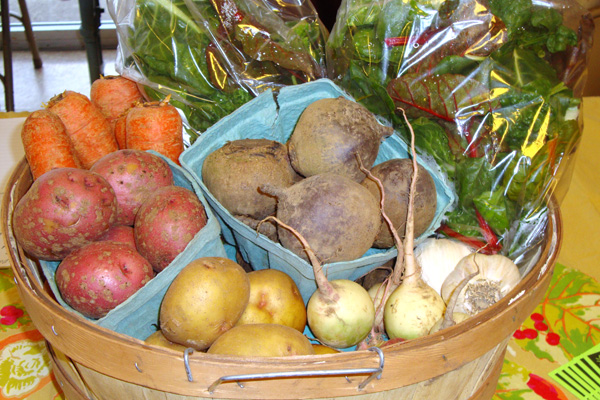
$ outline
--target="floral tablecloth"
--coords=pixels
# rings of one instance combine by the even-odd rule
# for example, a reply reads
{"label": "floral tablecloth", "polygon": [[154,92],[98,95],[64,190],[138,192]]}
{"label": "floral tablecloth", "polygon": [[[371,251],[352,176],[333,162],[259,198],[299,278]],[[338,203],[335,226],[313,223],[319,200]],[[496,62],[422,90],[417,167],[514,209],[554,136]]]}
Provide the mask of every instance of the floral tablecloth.
{"label": "floral tablecloth", "polygon": [[[503,368],[493,400],[576,400],[573,395],[550,378],[548,373],[600,343],[600,237],[600,161],[597,155],[600,149],[600,98],[584,98],[584,134],[573,168],[569,188],[558,188],[567,193],[561,201],[564,235],[562,247],[551,285],[544,300],[516,332],[509,343]],[[54,379],[43,338],[33,325],[20,300],[6,256],[0,248],[0,399],[26,399],[35,400],[64,399],[64,395]],[[6,164],[20,158],[18,142],[14,140],[20,119],[12,118],[8,127],[11,145],[17,153],[0,158],[6,170]],[[10,151],[9,145],[3,151]]]}

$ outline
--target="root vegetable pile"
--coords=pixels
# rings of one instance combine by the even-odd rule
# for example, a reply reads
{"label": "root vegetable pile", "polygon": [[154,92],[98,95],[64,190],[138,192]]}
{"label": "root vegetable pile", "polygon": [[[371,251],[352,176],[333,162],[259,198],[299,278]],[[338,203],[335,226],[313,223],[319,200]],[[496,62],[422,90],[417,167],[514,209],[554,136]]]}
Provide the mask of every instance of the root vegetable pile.
{"label": "root vegetable pile", "polygon": [[[143,150],[151,149],[176,163],[183,148],[181,116],[166,100],[157,105],[146,103],[136,83],[122,76],[101,77],[93,83],[89,96],[68,90],[51,98],[44,108],[33,112],[27,117],[21,132],[22,142],[34,182],[16,206],[12,217],[16,240],[26,253],[41,260],[60,262],[55,276],[59,293],[66,304],[90,319],[101,318],[138,291],[159,272],[165,269],[207,223],[207,215],[203,205],[193,191],[174,185],[173,170],[162,157]],[[132,148],[127,147],[126,117],[131,111],[134,121],[131,136]],[[139,209],[152,198],[153,215],[147,213],[135,224]],[[149,143],[144,144],[143,128],[147,131]],[[168,144],[157,146],[160,141],[168,136]]]}
{"label": "root vegetable pile", "polygon": [[[436,214],[437,196],[434,178],[417,161],[412,126],[405,120],[412,135],[409,159],[390,159],[375,165],[381,143],[394,132],[358,103],[341,97],[314,101],[302,113],[287,142],[252,138],[229,141],[206,157],[201,171],[202,181],[217,201],[236,219],[286,249],[287,254],[310,264],[317,288],[306,303],[290,274],[261,265],[248,265],[242,250],[237,252],[235,261],[217,255],[198,255],[170,281],[160,305],[156,331],[145,342],[180,352],[190,349],[214,354],[250,357],[327,354],[350,348],[392,344],[423,336],[462,321],[498,301],[520,280],[517,266],[504,256],[486,256],[452,240],[430,237],[415,249],[415,238],[427,231]],[[101,78],[93,84],[90,97],[68,90],[52,98],[44,109],[33,112],[25,121],[21,137],[34,182],[15,207],[12,224],[18,244],[33,258],[60,262],[55,274],[57,287],[65,303],[89,319],[103,318],[170,266],[209,222],[203,201],[193,190],[175,185],[173,166],[184,149],[181,116],[168,100],[146,103],[136,83],[118,76]],[[358,260],[372,248],[386,249],[396,246],[398,257],[357,280],[328,279],[325,264]]]}

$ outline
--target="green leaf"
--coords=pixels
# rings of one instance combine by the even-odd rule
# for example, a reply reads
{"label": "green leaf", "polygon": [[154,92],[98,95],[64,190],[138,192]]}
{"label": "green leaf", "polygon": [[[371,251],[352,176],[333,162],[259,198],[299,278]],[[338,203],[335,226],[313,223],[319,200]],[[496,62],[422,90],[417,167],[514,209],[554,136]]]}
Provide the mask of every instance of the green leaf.
{"label": "green leaf", "polygon": [[508,230],[512,221],[514,218],[514,212],[511,208],[511,203],[506,200],[503,187],[501,187],[491,192],[486,192],[482,193],[478,196],[474,197],[473,201],[475,206],[483,217],[496,232],[502,232]]}
{"label": "green leaf", "polygon": [[465,158],[458,163],[456,169],[457,189],[459,196],[459,204],[466,208],[471,208],[473,204],[473,199],[483,193],[488,193],[492,191],[494,187],[494,173],[491,164],[483,157],[477,158]]}
{"label": "green leaf", "polygon": [[555,53],[566,50],[568,46],[573,46],[577,44],[577,33],[573,30],[563,25],[561,25],[554,34],[550,35],[546,43],[548,49],[551,53]]}
{"label": "green leaf", "polygon": [[394,118],[394,104],[392,100],[385,89],[385,77],[377,67],[370,68],[360,61],[352,60],[343,81],[343,85],[350,94],[360,103],[376,115],[387,117]]}
{"label": "green leaf", "polygon": [[456,162],[453,153],[451,152],[447,134],[442,127],[431,119],[423,118],[418,118],[410,123],[415,133],[415,146],[426,154],[433,157],[440,168],[445,172],[448,177],[453,178],[456,167]]}
{"label": "green leaf", "polygon": [[531,10],[532,4],[532,0],[513,0],[509,1],[503,0],[490,0],[489,3],[492,13],[500,18],[505,24],[510,32],[512,32],[522,28],[530,19],[532,14]]}
{"label": "green leaf", "polygon": [[538,28],[543,27],[549,31],[556,29],[562,25],[562,16],[556,9],[544,7],[536,10],[536,12],[532,14],[531,19],[531,26]]}

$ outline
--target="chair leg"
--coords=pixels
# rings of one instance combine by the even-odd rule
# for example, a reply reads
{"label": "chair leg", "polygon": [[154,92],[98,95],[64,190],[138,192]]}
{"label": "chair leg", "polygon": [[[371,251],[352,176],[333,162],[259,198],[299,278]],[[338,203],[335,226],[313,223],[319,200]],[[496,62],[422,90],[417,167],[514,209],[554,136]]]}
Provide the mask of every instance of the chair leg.
{"label": "chair leg", "polygon": [[101,22],[101,14],[103,10],[100,8],[98,0],[79,0],[80,13],[81,19],[81,25],[80,32],[84,40],[86,49],[89,69],[90,79],[92,83],[103,74],[103,64],[101,44],[99,30]]}
{"label": "chair leg", "polygon": [[10,23],[9,0],[0,0],[2,28],[3,47],[4,67],[4,72],[2,76],[2,81],[4,85],[5,93],[5,103],[6,111],[14,111],[14,92],[13,79],[12,56],[12,50],[10,34]]}
{"label": "chair leg", "polygon": [[18,0],[21,11],[21,17],[20,19],[24,27],[26,36],[33,59],[34,66],[37,70],[42,67],[42,62],[33,32],[31,22],[26,3],[26,0]]}

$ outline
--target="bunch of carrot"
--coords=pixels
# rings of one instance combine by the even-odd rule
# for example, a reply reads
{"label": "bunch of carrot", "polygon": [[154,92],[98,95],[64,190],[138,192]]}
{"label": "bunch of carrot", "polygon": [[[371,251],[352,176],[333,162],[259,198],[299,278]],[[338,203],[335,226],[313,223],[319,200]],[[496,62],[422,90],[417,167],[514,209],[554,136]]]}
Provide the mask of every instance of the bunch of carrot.
{"label": "bunch of carrot", "polygon": [[41,109],[30,114],[23,125],[21,137],[27,159],[34,179],[53,168],[68,167],[89,169],[94,163],[105,155],[121,149],[153,150],[178,163],[178,158],[183,149],[182,121],[178,110],[168,103],[169,98],[158,103],[146,101],[136,82],[122,76],[106,76],[93,82],[89,96],[69,90],[55,96]]}

